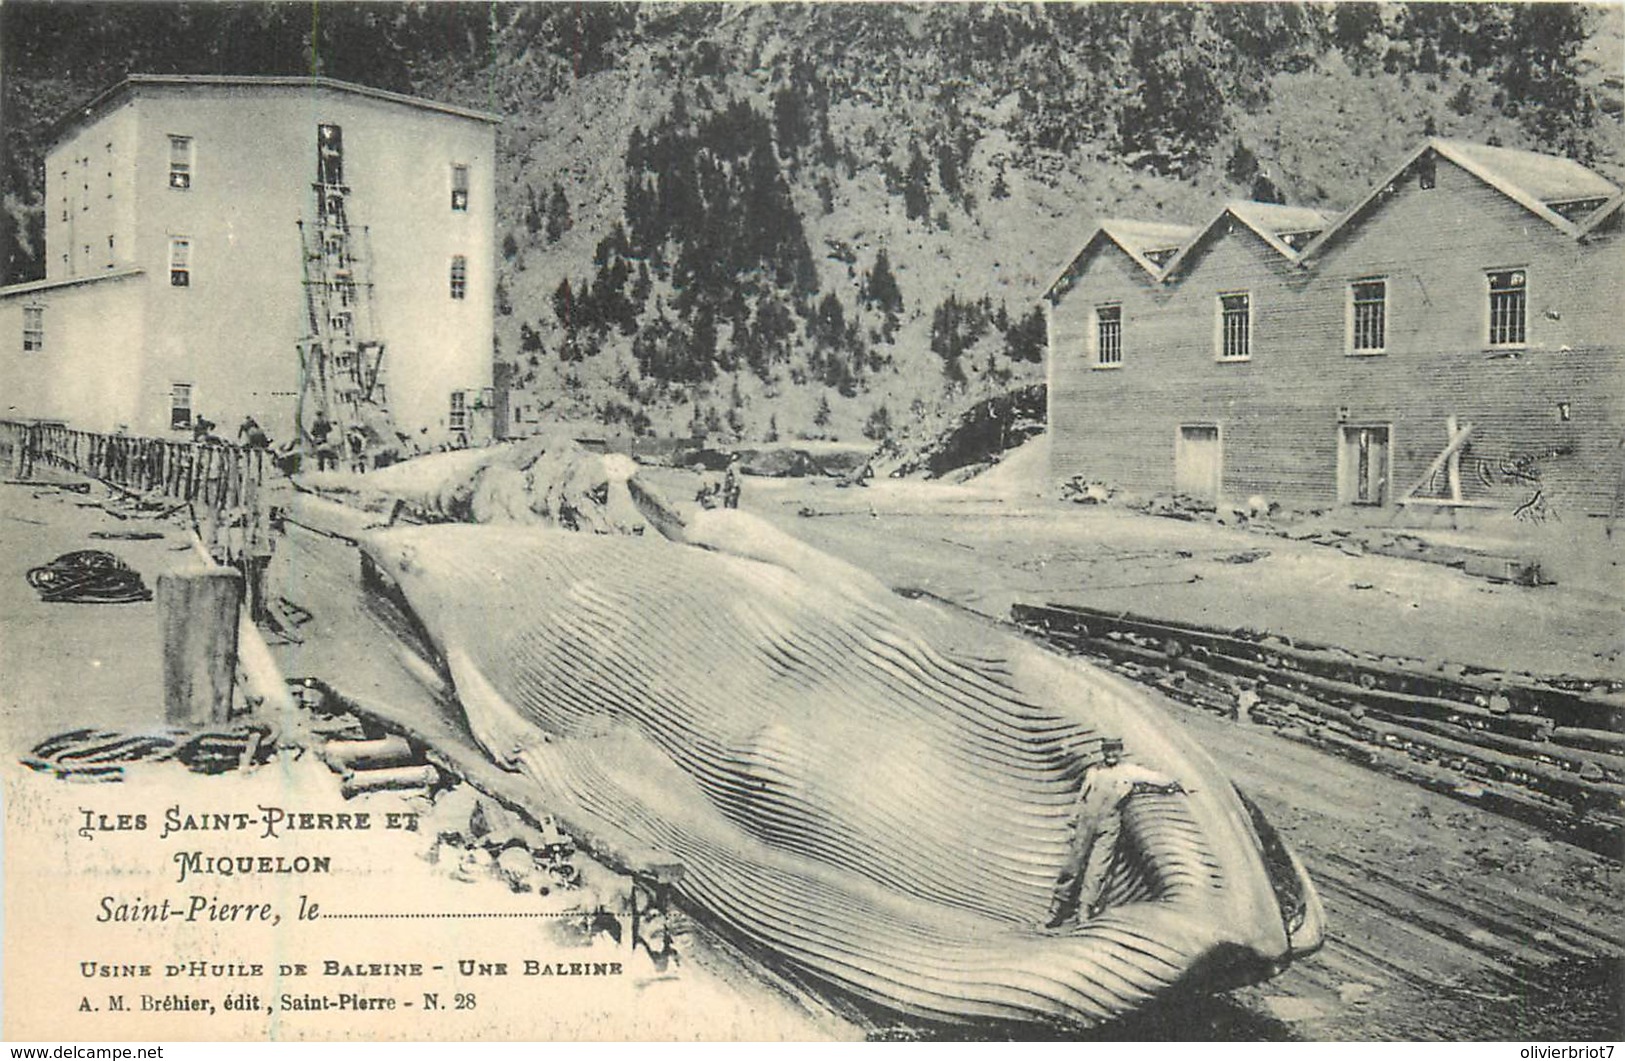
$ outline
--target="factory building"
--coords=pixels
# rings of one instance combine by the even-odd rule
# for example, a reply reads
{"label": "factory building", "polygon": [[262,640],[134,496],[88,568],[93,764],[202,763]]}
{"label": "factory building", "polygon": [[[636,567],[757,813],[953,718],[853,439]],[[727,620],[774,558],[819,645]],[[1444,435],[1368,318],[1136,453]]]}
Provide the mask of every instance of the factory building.
{"label": "factory building", "polygon": [[102,93],[59,123],[46,155],[46,278],[0,289],[0,386],[7,418],[158,437],[185,433],[201,414],[227,434],[250,414],[279,442],[294,437],[296,416],[309,420],[318,406],[362,397],[392,417],[394,430],[424,445],[489,431],[494,299],[494,115],[319,77],[136,76]]}
{"label": "factory building", "polygon": [[1616,515],[1625,467],[1625,340],[1618,323],[1625,260],[1619,188],[1577,162],[1524,151],[1432,138],[1414,150],[1353,207],[1339,215],[1275,204],[1232,202],[1201,226],[1111,220],[1097,224],[1046,293],[1052,478],[1099,480],[1135,491],[1242,500],[1255,495],[1307,505],[1409,506],[1419,510],[1490,509],[1530,518]]}

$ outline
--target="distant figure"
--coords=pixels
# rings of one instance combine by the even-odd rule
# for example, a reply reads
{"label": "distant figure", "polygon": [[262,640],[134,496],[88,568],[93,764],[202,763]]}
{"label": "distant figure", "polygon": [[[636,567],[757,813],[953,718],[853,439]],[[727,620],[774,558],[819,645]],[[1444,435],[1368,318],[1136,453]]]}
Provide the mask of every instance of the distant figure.
{"label": "distant figure", "polygon": [[346,439],[348,444],[351,466],[351,470],[358,473],[366,471],[366,434],[358,424],[352,427],[347,434]]}
{"label": "distant figure", "polygon": [[195,418],[192,428],[193,434],[193,442],[198,443],[205,443],[219,440],[213,434],[214,428],[218,425],[199,414]]}
{"label": "distant figure", "polygon": [[740,462],[739,456],[733,456],[726,470],[722,487],[722,499],[723,507],[729,509],[738,509],[742,488]]}
{"label": "distant figure", "polygon": [[696,501],[705,509],[715,509],[721,501],[724,487],[722,483],[718,481],[712,473],[707,473],[702,476],[700,487],[696,494]]}
{"label": "distant figure", "polygon": [[333,427],[324,410],[318,412],[308,431],[313,445],[319,471],[336,469],[337,461],[337,450],[331,438]]}
{"label": "distant figure", "polygon": [[263,429],[252,416],[248,415],[244,419],[239,429],[238,436],[239,444],[251,449],[270,449],[270,439]]}

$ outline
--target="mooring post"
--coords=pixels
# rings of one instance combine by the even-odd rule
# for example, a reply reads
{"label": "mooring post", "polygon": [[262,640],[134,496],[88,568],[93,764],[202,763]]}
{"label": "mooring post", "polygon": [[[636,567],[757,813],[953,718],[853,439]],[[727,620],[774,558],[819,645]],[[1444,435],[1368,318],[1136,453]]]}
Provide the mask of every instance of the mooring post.
{"label": "mooring post", "polygon": [[243,591],[242,574],[230,568],[201,566],[158,575],[155,593],[163,632],[163,673],[166,721],[180,725],[224,723],[229,717],[237,663],[239,620]]}

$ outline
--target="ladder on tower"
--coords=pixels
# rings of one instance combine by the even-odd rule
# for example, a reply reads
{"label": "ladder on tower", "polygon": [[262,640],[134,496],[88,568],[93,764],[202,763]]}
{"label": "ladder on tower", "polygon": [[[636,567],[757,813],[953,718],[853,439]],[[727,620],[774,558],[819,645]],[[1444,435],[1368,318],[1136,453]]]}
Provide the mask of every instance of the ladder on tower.
{"label": "ladder on tower", "polygon": [[[297,343],[300,360],[300,388],[296,417],[301,449],[306,455],[325,455],[324,450],[348,463],[357,458],[369,466],[385,451],[398,451],[400,443],[388,410],[384,370],[385,343],[378,336],[372,310],[373,288],[370,273],[370,249],[367,228],[351,226],[351,190],[343,181],[341,134],[336,126],[319,126],[317,179],[312,183],[315,219],[299,221],[307,318],[306,335]],[[356,437],[363,441],[358,454],[350,443]]]}

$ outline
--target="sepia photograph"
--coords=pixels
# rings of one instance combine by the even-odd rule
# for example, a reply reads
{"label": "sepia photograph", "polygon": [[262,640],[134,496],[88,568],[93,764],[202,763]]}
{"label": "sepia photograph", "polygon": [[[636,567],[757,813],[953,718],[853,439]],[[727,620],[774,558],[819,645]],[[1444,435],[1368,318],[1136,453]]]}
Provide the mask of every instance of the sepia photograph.
{"label": "sepia photograph", "polygon": [[1625,1025],[1625,4],[1442,2],[696,3],[6,0],[0,7],[0,794],[4,808],[1,1038],[16,1043],[1068,1042],[1503,1043],[1530,1057],[1608,1058]]}

